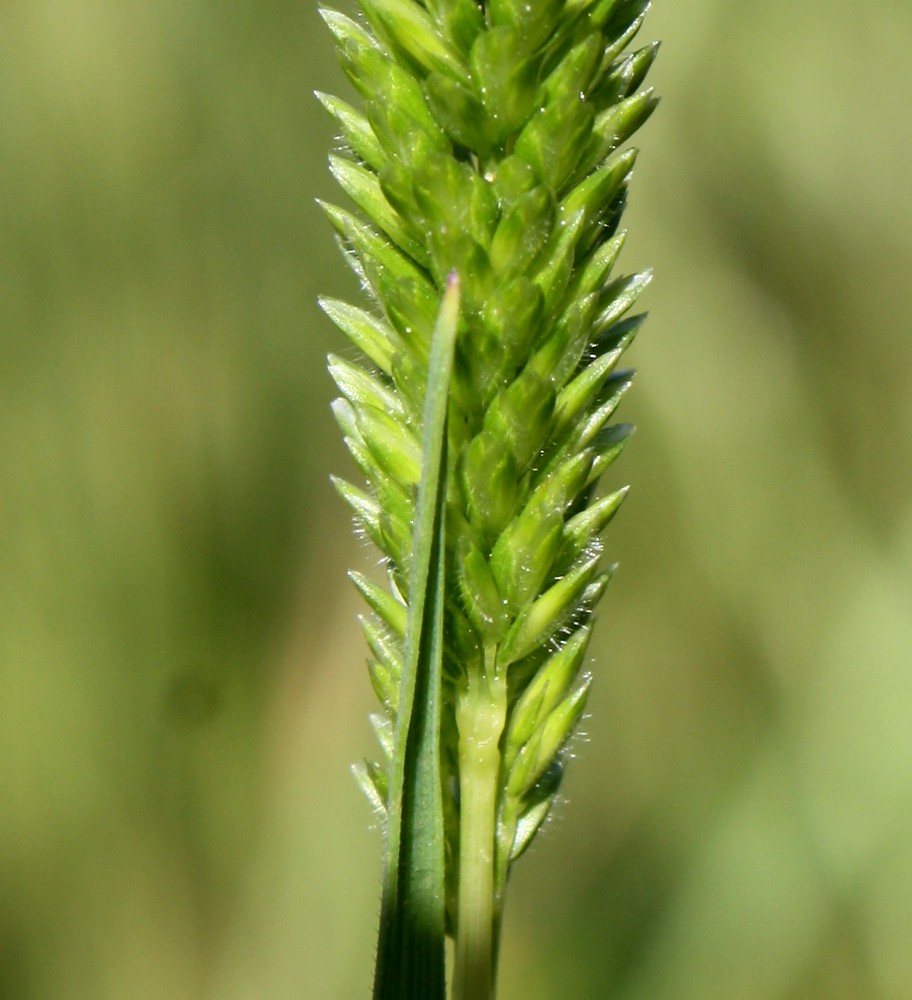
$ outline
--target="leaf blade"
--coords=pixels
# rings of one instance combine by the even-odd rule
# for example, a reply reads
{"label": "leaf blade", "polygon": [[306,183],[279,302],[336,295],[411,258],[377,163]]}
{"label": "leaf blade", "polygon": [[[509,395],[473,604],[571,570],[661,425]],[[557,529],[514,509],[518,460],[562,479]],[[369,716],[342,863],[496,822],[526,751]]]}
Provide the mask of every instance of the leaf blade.
{"label": "leaf blade", "polygon": [[445,888],[443,808],[440,769],[440,725],[443,634],[446,468],[446,418],[460,301],[459,281],[450,275],[432,340],[428,383],[425,396],[422,447],[422,470],[415,518],[405,661],[399,693],[399,707],[389,779],[387,841],[373,1000],[400,1000],[411,997],[445,1000]]}

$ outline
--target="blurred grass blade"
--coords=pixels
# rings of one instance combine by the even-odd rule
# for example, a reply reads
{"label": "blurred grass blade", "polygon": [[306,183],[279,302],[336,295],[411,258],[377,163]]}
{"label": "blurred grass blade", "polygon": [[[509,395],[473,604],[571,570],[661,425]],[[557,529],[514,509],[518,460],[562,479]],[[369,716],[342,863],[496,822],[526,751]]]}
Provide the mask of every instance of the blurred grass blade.
{"label": "blurred grass blade", "polygon": [[441,680],[443,644],[446,418],[460,301],[458,277],[450,275],[433,336],[423,419],[422,467],[414,529],[412,569],[409,588],[406,651],[389,785],[387,844],[373,1000],[445,1000],[445,885],[443,809],[439,752]]}

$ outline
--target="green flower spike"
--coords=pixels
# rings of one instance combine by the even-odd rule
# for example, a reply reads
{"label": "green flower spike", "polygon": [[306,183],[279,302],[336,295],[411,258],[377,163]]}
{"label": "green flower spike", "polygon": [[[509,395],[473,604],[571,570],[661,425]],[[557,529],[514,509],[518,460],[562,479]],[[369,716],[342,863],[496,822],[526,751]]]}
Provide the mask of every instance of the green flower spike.
{"label": "green flower spike", "polygon": [[494,995],[498,938],[509,870],[546,818],[560,783],[564,749],[585,708],[590,679],[583,670],[594,610],[612,573],[600,566],[600,535],[627,492],[597,493],[597,481],[624,447],[632,428],[609,423],[632,377],[617,368],[643,317],[626,317],[650,276],[610,277],[624,239],[618,228],[636,152],[623,146],[657,104],[643,80],[658,51],[655,44],[624,53],[643,22],[649,0],[362,0],[363,22],[322,11],[361,106],[318,94],[341,131],[343,147],[329,159],[332,172],[356,210],[323,206],[371,301],[367,309],[327,298],[321,306],[365,357],[360,364],[332,356],[328,366],[341,394],[333,410],[367,487],[336,481],[359,526],[388,558],[389,586],[352,574],[372,613],[362,622],[371,653],[368,673],[383,709],[372,720],[383,755],[356,771],[369,799],[385,816],[386,850],[374,1000],[445,1000],[444,935],[455,937],[454,1000],[490,1000]]}

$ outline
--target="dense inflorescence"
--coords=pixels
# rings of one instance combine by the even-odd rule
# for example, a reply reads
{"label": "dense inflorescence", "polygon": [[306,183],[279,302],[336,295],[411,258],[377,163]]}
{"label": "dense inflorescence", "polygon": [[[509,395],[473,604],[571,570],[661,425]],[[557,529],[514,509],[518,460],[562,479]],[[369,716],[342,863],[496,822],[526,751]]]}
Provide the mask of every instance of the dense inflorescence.
{"label": "dense inflorescence", "polygon": [[[650,276],[610,277],[624,238],[618,227],[636,151],[621,148],[657,103],[642,83],[658,47],[650,45],[625,53],[645,16],[648,0],[361,0],[364,22],[325,10],[345,71],[363,100],[360,110],[336,97],[318,95],[341,129],[344,147],[330,159],[332,172],[358,211],[324,206],[370,298],[369,308],[324,299],[323,309],[360,350],[367,362],[330,358],[331,372],[342,394],[334,412],[367,487],[337,482],[363,530],[388,558],[389,588],[352,574],[373,613],[364,626],[370,650],[369,675],[385,711],[374,720],[381,745],[391,755],[408,614],[408,590],[417,487],[422,477],[422,414],[432,333],[449,274],[459,275],[461,302],[447,425],[444,666],[441,729],[448,925],[455,923],[460,831],[460,713],[467,690],[482,682],[503,693],[495,833],[495,895],[501,899],[511,861],[528,845],[550,808],[560,779],[562,752],[583,710],[590,681],[583,668],[593,611],[612,573],[600,565],[601,534],[626,492],[598,493],[598,479],[623,448],[632,428],[609,423],[632,377],[617,366],[643,318],[625,316]],[[361,781],[380,810],[386,807],[388,764],[369,762]]]}

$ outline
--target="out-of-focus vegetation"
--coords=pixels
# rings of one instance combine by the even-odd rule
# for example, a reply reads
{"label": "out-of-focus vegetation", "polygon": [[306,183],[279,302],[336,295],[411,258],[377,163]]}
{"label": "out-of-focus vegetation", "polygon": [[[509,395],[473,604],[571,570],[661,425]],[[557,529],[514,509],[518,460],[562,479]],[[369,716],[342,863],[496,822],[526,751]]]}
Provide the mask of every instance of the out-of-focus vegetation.
{"label": "out-of-focus vegetation", "polygon": [[[332,393],[322,356],[340,341],[313,305],[317,291],[349,293],[354,286],[311,199],[332,190],[324,165],[333,130],[310,90],[345,90],[314,6],[280,0],[34,1],[0,9],[0,998],[15,1000],[346,1000],[368,994],[377,910],[379,839],[346,767],[369,748],[370,694],[345,566],[375,558],[355,542],[327,474],[349,468],[326,408]],[[912,993],[912,257],[911,9],[907,3],[767,3],[761,12],[718,0],[658,4],[645,31],[666,41],[654,77],[665,102],[642,136],[623,265],[657,265],[650,320],[633,353],[641,375],[623,416],[641,427],[618,472],[636,488],[610,535],[622,568],[596,634],[591,716],[552,828],[517,870],[506,915],[502,996],[697,1000],[906,1000]]]}

